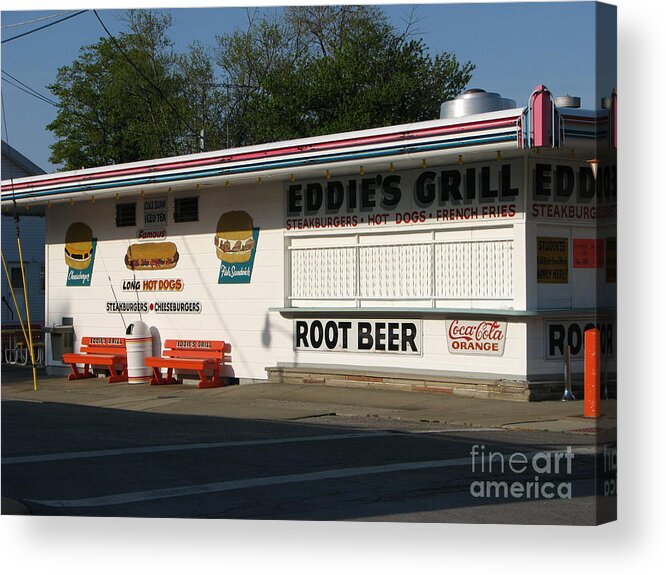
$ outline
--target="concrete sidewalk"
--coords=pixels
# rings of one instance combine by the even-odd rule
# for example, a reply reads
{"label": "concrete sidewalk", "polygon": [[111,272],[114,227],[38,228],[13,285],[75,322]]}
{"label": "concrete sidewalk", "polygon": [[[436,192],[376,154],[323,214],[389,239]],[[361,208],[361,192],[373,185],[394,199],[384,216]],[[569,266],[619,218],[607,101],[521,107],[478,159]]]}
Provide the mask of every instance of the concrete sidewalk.
{"label": "concrete sidewalk", "polygon": [[382,420],[441,424],[454,426],[500,428],[558,432],[591,435],[614,431],[616,424],[616,400],[602,400],[602,417],[595,419],[583,418],[583,401],[517,402],[463,397],[424,392],[330,387],[311,384],[248,384],[212,389],[199,389],[189,384],[164,386],[109,384],[102,378],[74,381],[59,377],[38,377],[38,390],[34,392],[31,370],[4,367],[2,374],[2,399],[28,401],[66,403],[96,407],[160,413],[214,416],[233,418],[272,420],[295,420],[325,416],[378,418]]}

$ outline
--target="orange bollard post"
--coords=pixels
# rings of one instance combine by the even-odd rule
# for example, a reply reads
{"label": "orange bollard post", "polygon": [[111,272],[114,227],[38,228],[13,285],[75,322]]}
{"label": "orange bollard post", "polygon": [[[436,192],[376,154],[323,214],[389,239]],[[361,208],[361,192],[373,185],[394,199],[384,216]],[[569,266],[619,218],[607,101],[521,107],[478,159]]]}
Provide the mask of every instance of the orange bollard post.
{"label": "orange bollard post", "polygon": [[584,417],[596,418],[600,417],[600,368],[601,344],[600,329],[593,328],[585,331],[584,338],[585,355],[584,360]]}

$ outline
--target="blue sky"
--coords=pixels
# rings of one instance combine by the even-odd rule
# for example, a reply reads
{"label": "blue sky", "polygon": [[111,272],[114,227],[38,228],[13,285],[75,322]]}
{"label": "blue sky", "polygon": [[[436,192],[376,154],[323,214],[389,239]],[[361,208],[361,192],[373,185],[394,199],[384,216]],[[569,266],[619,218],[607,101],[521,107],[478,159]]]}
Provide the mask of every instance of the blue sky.
{"label": "blue sky", "polygon": [[[595,8],[592,2],[530,3],[416,4],[414,34],[422,38],[433,54],[440,52],[452,52],[462,61],[471,60],[476,66],[470,86],[497,92],[516,101],[519,106],[524,106],[531,91],[539,84],[544,84],[557,95],[569,94],[581,96],[584,109],[595,106],[593,25],[595,20]],[[95,42],[105,34],[91,11],[67,21],[2,45],[2,69],[44,95],[53,98],[45,86],[54,81],[58,67],[70,64],[77,56],[81,47]],[[55,118],[56,109],[2,82],[9,143],[49,172],[56,168],[49,163],[49,145],[55,140],[45,126]],[[194,39],[213,47],[215,35],[229,32],[247,25],[246,8],[171,8],[174,24],[170,34],[178,51],[183,51]],[[2,40],[52,21],[48,20],[16,27],[10,25],[63,11],[2,11]],[[396,28],[403,29],[413,4],[382,5]],[[124,29],[123,10],[99,10],[101,18],[114,34]],[[609,84],[602,89],[610,91],[613,86]]]}

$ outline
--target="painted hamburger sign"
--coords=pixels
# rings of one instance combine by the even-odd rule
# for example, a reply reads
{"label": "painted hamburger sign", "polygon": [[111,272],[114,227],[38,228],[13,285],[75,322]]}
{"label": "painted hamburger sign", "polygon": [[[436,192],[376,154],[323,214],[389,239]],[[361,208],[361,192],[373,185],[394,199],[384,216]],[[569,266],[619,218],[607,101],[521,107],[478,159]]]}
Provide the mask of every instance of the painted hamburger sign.
{"label": "painted hamburger sign", "polygon": [[232,211],[225,213],[219,218],[214,239],[217,258],[221,261],[218,279],[218,284],[235,283],[250,283],[260,228],[254,227],[253,219],[249,214],[243,211]]}
{"label": "painted hamburger sign", "polygon": [[449,353],[456,354],[470,354],[503,356],[506,337],[507,323],[494,320],[456,320],[446,320],[447,341]]}
{"label": "painted hamburger sign", "polygon": [[89,286],[91,282],[97,240],[93,237],[93,233],[91,229],[87,224],[80,222],[75,222],[70,225],[67,230],[65,236],[65,246],[64,250],[65,262],[68,268],[66,286]]}

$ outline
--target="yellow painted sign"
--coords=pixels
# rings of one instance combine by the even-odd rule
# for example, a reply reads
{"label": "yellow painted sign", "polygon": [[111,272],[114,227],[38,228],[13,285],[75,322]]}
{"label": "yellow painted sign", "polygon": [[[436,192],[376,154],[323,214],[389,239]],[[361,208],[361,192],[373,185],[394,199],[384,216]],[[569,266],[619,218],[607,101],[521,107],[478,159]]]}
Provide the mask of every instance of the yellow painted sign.
{"label": "yellow painted sign", "polygon": [[568,284],[568,238],[546,237],[537,237],[537,282],[551,284]]}

